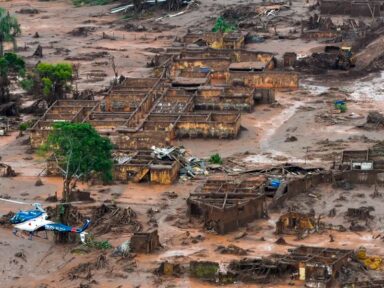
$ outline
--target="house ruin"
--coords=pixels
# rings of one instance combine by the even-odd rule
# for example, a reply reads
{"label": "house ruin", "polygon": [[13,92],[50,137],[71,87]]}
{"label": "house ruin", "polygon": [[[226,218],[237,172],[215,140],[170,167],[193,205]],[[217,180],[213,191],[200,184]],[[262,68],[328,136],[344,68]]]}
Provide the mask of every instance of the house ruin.
{"label": "house ruin", "polygon": [[384,14],[384,0],[345,0],[341,1],[333,0],[320,0],[320,8],[321,14],[342,15],[348,15],[354,17],[382,17]]}
{"label": "house ruin", "polygon": [[265,177],[254,177],[243,181],[229,180],[207,180],[203,186],[196,189],[195,193],[191,193],[187,200],[188,210],[188,215],[191,217],[202,219],[205,228],[213,230],[220,234],[224,234],[237,229],[238,227],[243,226],[252,221],[267,216],[265,197],[260,191],[260,187],[265,182]]}
{"label": "house ruin", "polygon": [[341,170],[384,170],[384,148],[380,145],[376,145],[371,148],[366,150],[344,150],[341,156],[341,160],[338,168]]}
{"label": "house ruin", "polygon": [[246,259],[231,262],[229,266],[229,271],[236,275],[237,280],[245,282],[269,283],[278,279],[288,278],[304,281],[306,287],[334,287],[338,281],[343,268],[349,264],[354,254],[353,250],[327,248],[304,246],[289,250],[289,254],[285,255],[277,254],[266,258],[252,259]]}
{"label": "house ruin", "polygon": [[[276,70],[276,61],[272,53],[243,50],[244,35],[240,34],[203,33],[202,35],[187,34],[184,38],[184,46],[170,48],[154,58],[154,78],[128,78],[113,87],[103,101],[71,100],[59,100],[54,103],[30,130],[31,144],[35,149],[45,141],[51,129],[52,124],[59,121],[89,123],[101,134],[109,137],[119,150],[137,150],[148,149],[153,146],[169,146],[175,138],[210,138],[229,139],[236,138],[240,132],[241,112],[250,112],[257,103],[273,103],[275,89],[297,89],[299,80],[298,73]],[[219,49],[214,49],[208,46],[201,47],[197,46],[189,47],[188,44],[203,41],[210,43],[220,41]]]}
{"label": "house ruin", "polygon": [[276,223],[276,234],[281,235],[279,234],[297,235],[301,236],[315,230],[316,226],[316,220],[314,216],[307,213],[302,213],[294,211],[290,211],[281,215]]}
{"label": "house ruin", "polygon": [[135,232],[131,238],[130,243],[130,251],[137,253],[151,253],[155,250],[162,246],[161,245],[160,243],[157,229],[156,229],[145,232]]}
{"label": "house ruin", "polygon": [[179,175],[180,166],[177,161],[163,160],[158,159],[153,156],[153,150],[136,150],[134,151],[125,151],[117,156],[115,158],[117,162],[114,166],[114,179],[120,181],[127,182],[125,181],[139,182],[144,181],[156,184],[171,184],[177,180]]}

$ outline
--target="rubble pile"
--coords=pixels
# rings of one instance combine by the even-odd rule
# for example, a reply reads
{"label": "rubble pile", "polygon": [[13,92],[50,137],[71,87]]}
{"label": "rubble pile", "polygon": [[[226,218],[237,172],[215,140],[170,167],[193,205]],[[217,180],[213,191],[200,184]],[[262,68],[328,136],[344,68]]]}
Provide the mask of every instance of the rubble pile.
{"label": "rubble pile", "polygon": [[377,111],[370,111],[367,117],[367,119],[366,124],[375,126],[374,127],[374,128],[378,128],[379,126],[383,126],[384,124],[384,115],[381,113]]}
{"label": "rubble pile", "polygon": [[102,204],[102,205],[94,209],[91,219],[92,223],[92,231],[95,235],[99,235],[107,233],[111,231],[116,232],[124,230],[129,226],[128,229],[131,232],[137,232],[142,230],[142,225],[137,221],[137,217],[136,212],[129,207],[125,208],[118,207],[115,205],[108,205]]}
{"label": "rubble pile", "polygon": [[68,272],[68,276],[70,280],[82,279],[91,280],[92,278],[92,270],[98,270],[106,268],[108,264],[107,260],[105,255],[101,254],[96,258],[96,260],[94,263],[90,262],[82,263],[74,267]]}
{"label": "rubble pile", "polygon": [[288,10],[289,6],[283,1],[279,2],[280,3],[275,2],[271,3],[255,4],[238,5],[229,8],[224,11],[221,16],[226,20],[232,23],[236,23],[239,28],[246,29],[251,29],[249,28],[257,29],[253,31],[262,31],[266,32],[268,30],[267,27],[273,22],[277,22],[281,21],[278,16],[279,12],[284,10]]}
{"label": "rubble pile", "polygon": [[243,255],[247,255],[248,253],[249,252],[245,249],[244,249],[232,244],[231,244],[227,246],[221,246],[221,245],[217,247],[216,251],[217,251],[222,254],[226,254]]}
{"label": "rubble pile", "polygon": [[182,147],[158,148],[154,146],[152,148],[154,155],[157,159],[175,161],[179,163],[181,167],[180,171],[180,175],[184,178],[190,177],[193,178],[199,175],[207,175],[208,173],[205,161],[195,157],[188,155],[187,151]]}

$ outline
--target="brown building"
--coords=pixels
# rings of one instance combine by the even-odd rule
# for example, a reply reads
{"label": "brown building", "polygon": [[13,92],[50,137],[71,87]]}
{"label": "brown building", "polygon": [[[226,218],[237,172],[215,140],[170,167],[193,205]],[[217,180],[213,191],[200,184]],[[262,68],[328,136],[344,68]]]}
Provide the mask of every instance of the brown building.
{"label": "brown building", "polygon": [[157,229],[153,230],[152,230],[145,232],[137,232],[132,235],[130,242],[130,250],[131,252],[140,253],[151,253],[155,251],[157,249],[161,247],[160,243]]}
{"label": "brown building", "polygon": [[244,181],[228,180],[209,180],[201,187],[191,194],[187,200],[189,216],[202,219],[205,227],[213,230],[220,234],[224,234],[235,230],[239,227],[243,226],[252,221],[263,217],[267,215],[265,200],[265,196],[259,192],[261,185],[265,182],[265,177],[256,177],[253,179],[248,179]]}

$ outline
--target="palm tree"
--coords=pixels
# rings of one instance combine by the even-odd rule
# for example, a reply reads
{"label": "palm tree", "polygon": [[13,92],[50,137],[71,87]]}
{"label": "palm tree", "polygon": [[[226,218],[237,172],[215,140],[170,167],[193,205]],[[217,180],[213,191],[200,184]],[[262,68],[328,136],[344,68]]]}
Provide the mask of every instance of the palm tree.
{"label": "palm tree", "polygon": [[12,42],[13,44],[13,48],[15,51],[17,47],[16,44],[16,36],[18,36],[21,32],[20,26],[16,18],[10,15],[8,11],[7,11],[3,8],[0,7],[0,56],[1,58],[4,54],[4,42]]}

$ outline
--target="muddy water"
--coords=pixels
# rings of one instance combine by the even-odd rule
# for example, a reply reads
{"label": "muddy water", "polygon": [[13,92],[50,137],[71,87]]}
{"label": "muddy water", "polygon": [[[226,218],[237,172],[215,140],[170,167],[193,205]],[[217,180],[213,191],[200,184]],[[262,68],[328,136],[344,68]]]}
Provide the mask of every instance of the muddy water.
{"label": "muddy water", "polygon": [[367,79],[363,79],[355,82],[350,87],[346,87],[346,90],[351,92],[351,98],[357,101],[384,102],[384,71],[375,76],[371,76]]}

